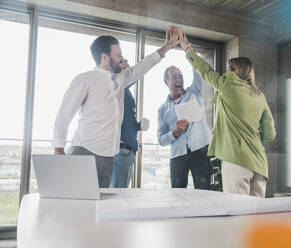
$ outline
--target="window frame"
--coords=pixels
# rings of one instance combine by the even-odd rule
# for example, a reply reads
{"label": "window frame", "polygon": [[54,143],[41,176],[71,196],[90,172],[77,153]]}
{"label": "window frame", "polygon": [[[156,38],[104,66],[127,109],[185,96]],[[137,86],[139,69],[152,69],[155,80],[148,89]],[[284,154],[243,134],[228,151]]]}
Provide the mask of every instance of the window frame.
{"label": "window frame", "polygon": [[[80,14],[66,11],[13,1],[10,2],[0,2],[0,9],[14,12],[24,13],[29,15],[30,22],[28,23],[30,27],[28,55],[28,63],[27,70],[24,126],[24,132],[22,142],[21,172],[20,179],[20,183],[19,206],[23,196],[29,193],[31,164],[32,134],[33,123],[34,99],[36,64],[37,42],[37,35],[39,24],[39,18],[44,17],[56,20],[60,20],[69,22],[73,24],[82,24],[98,28],[132,34],[136,34],[136,62],[144,57],[145,45],[145,38],[149,37],[162,40],[164,39],[165,33],[158,30],[150,29],[146,29],[140,26],[130,24],[123,22],[117,22],[110,20]],[[193,45],[208,48],[214,49],[214,67],[218,73],[222,73],[223,67],[223,43],[208,41],[189,36],[189,40]],[[135,99],[137,103],[137,116],[142,116],[143,92],[143,77],[135,87]],[[137,154],[136,165],[134,168],[134,175],[132,187],[140,187],[141,183],[141,148],[140,146]],[[0,239],[16,239],[16,226],[0,226]],[[139,138],[140,144],[142,144],[142,138]]]}

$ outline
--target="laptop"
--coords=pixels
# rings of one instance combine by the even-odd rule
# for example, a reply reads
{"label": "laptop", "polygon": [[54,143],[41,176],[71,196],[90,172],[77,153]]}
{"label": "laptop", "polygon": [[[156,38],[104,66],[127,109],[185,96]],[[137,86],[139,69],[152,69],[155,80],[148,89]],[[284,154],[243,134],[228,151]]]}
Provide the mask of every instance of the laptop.
{"label": "laptop", "polygon": [[117,194],[105,193],[100,193],[96,164],[94,156],[74,155],[32,155],[32,160],[34,168],[40,197],[55,198],[97,200],[115,195]]}

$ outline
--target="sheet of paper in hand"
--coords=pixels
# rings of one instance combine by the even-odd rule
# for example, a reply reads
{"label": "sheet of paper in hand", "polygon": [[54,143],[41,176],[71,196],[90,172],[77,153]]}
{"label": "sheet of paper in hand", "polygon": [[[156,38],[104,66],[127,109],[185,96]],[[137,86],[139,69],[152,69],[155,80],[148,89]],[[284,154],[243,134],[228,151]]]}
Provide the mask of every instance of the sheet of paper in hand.
{"label": "sheet of paper in hand", "polygon": [[190,122],[197,122],[201,121],[203,112],[196,99],[193,99],[193,100],[183,103],[175,105],[175,110],[178,120],[186,119]]}

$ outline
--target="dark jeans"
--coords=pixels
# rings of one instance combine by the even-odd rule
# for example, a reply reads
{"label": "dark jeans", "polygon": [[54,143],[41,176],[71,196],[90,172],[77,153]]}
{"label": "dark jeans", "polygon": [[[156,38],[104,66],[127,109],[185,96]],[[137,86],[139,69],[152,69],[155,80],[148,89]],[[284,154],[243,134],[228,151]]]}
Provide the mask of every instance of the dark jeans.
{"label": "dark jeans", "polygon": [[97,155],[89,151],[85,148],[80,146],[73,146],[68,149],[67,154],[70,155],[91,155],[95,156],[97,172],[98,176],[99,186],[101,188],[107,188],[109,187],[112,174],[113,166],[113,157],[106,157]]}
{"label": "dark jeans", "polygon": [[188,174],[190,169],[191,171],[195,188],[198,189],[203,189],[208,190],[210,187],[210,159],[207,155],[208,145],[198,150],[191,152],[189,149],[187,154],[171,159],[170,160],[170,168],[171,188],[186,188],[188,184]]}
{"label": "dark jeans", "polygon": [[112,176],[110,186],[112,188],[126,188],[130,185],[129,184],[132,174],[133,165],[135,160],[135,152],[131,150],[124,148],[121,147],[120,150],[119,154],[117,154],[114,158],[114,162]]}

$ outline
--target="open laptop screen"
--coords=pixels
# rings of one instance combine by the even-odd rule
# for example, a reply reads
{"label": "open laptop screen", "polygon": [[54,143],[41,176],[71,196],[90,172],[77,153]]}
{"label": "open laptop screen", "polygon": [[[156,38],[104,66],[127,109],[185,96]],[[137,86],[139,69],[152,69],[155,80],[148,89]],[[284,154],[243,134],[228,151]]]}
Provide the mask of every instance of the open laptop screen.
{"label": "open laptop screen", "polygon": [[94,199],[92,200],[100,199],[100,192],[97,173],[95,158],[94,156],[66,155],[33,155],[32,158],[39,191],[40,197],[65,198],[74,199]]}

